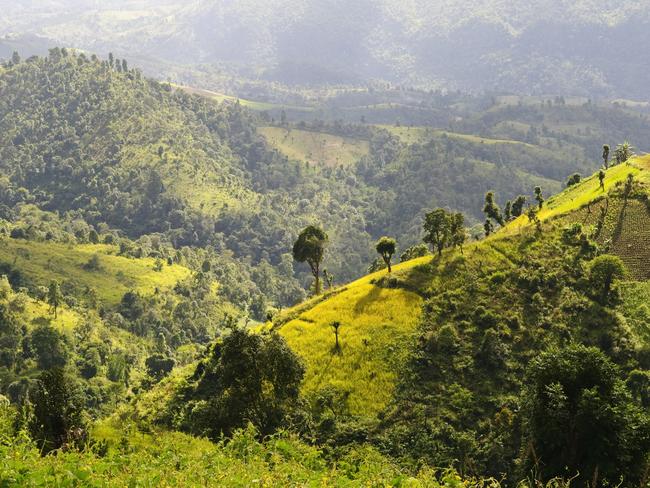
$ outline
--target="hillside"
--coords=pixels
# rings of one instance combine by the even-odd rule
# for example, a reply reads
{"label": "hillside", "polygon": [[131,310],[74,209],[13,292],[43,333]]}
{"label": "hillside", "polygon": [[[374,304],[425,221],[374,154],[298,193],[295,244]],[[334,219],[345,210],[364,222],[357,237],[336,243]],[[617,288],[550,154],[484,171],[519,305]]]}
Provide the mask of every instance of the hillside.
{"label": "hillside", "polygon": [[[464,255],[450,252],[441,260],[424,257],[396,265],[391,276],[383,270],[329,292],[322,297],[282,312],[281,317],[274,319],[274,326],[305,359],[309,365],[304,388],[311,393],[330,385],[350,392],[350,409],[353,414],[374,414],[383,409],[389,399],[404,348],[416,333],[423,300],[442,290],[450,294],[455,284],[463,285],[463,278],[453,278],[454,270],[461,265],[466,269],[492,268],[503,271],[515,265],[511,249],[530,226],[526,216],[522,216],[486,240],[467,246]],[[608,243],[609,252],[620,256],[629,268],[630,277],[641,281],[649,279],[650,216],[643,192],[650,194],[650,155],[611,168],[607,173],[604,193],[600,190],[597,174],[548,199],[538,216],[543,221],[553,220],[562,226],[574,222],[594,227],[605,195],[609,195],[609,207],[603,228],[595,240],[602,245]],[[343,355],[333,355],[327,344],[335,339],[329,324],[335,320],[342,321],[341,336]],[[639,194],[626,202],[619,192],[628,174],[633,174],[639,186]],[[488,269],[482,269],[480,275],[489,275]],[[586,208],[591,201],[591,214]],[[388,346],[394,348],[386,355]]]}

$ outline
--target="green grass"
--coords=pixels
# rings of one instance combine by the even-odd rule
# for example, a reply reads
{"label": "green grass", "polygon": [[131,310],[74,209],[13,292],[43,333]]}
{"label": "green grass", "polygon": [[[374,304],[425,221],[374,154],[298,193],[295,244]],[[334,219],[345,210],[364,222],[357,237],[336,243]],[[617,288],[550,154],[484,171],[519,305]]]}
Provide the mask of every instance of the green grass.
{"label": "green grass", "polygon": [[423,143],[434,138],[439,138],[446,136],[452,139],[460,140],[476,144],[484,144],[491,145],[504,144],[521,145],[529,147],[534,147],[533,145],[519,141],[504,139],[497,139],[482,137],[474,135],[458,133],[427,127],[415,126],[417,127],[410,127],[386,125],[378,125],[378,127],[387,130],[407,144]]}
{"label": "green grass", "polygon": [[[385,407],[392,397],[397,370],[419,322],[422,299],[418,293],[399,288],[384,288],[370,282],[386,275],[387,271],[381,271],[349,284],[340,292],[323,301],[313,300],[317,303],[311,307],[309,302],[301,307],[298,316],[280,327],[280,332],[292,348],[304,359],[307,369],[303,390],[308,396],[327,386],[333,386],[340,390],[349,392],[349,409],[354,414],[374,416]],[[408,273],[419,265],[431,261],[431,256],[394,266],[393,276],[408,278]],[[341,349],[339,354],[334,349],[335,337],[330,324],[334,321],[342,322],[339,333]],[[291,315],[294,311],[288,310],[284,314]]]}
{"label": "green grass", "polygon": [[296,129],[288,129],[277,127],[259,127],[258,132],[266,138],[269,144],[288,157],[289,159],[308,162],[329,167],[352,164],[369,153],[369,141],[338,136],[325,133],[308,131]]}
{"label": "green grass", "polygon": [[[150,258],[134,259],[115,255],[118,250],[115,246],[103,245],[71,245],[49,242],[37,242],[4,238],[0,243],[0,263],[6,263],[18,269],[35,285],[46,286],[53,280],[68,283],[80,292],[84,291],[86,287],[94,288],[100,301],[108,305],[117,305],[126,291],[133,290],[145,295],[151,295],[158,289],[170,289],[178,282],[190,276],[191,270],[178,265],[169,266],[165,264],[160,272],[154,271],[155,259]],[[100,269],[88,270],[83,267],[95,254],[99,257]]]}
{"label": "green grass", "polygon": [[252,429],[238,431],[228,443],[217,443],[176,432],[141,433],[114,419],[102,423],[94,429],[93,438],[107,440],[109,448],[105,454],[98,455],[89,450],[80,452],[70,448],[42,457],[37,445],[22,437],[8,437],[0,443],[0,478],[4,487],[97,487],[101,486],[172,487],[224,486],[233,487],[314,487],[323,486],[350,487],[391,486],[395,487],[472,488],[486,485],[477,481],[463,480],[452,470],[438,471],[426,467],[412,475],[404,472],[397,465],[370,446],[356,445],[340,455],[336,463],[330,462],[325,454],[317,447],[306,444],[293,435],[279,434],[260,442]]}
{"label": "green grass", "polygon": [[[349,407],[353,414],[372,416],[380,412],[391,400],[395,385],[396,372],[413,337],[421,314],[422,295],[451,290],[464,284],[456,283],[458,266],[479,276],[491,269],[506,270],[517,265],[518,233],[528,228],[527,217],[521,217],[488,239],[467,245],[463,257],[457,251],[445,250],[442,259],[427,257],[394,266],[393,276],[398,286],[386,287],[386,271],[375,273],[283,312],[274,322],[291,347],[305,360],[307,371],[302,391],[309,396],[329,385],[349,393]],[[612,250],[623,257],[633,277],[646,280],[650,258],[650,218],[640,201],[629,201],[623,216],[616,206],[624,203],[614,198],[611,204],[612,216],[622,221],[621,239],[611,239],[617,226],[615,220],[607,224],[603,235],[612,241]],[[583,216],[575,212],[588,202],[602,195],[597,176],[593,176],[549,199],[541,215],[544,220],[556,216],[570,214],[571,221],[579,221]],[[623,182],[632,171],[641,182],[647,181],[650,158],[638,158],[630,164],[613,167],[606,173],[606,191]],[[341,354],[334,351],[335,337],[330,324],[334,321],[340,321]]]}
{"label": "green grass", "polygon": [[624,283],[621,287],[621,294],[623,301],[622,310],[629,326],[635,335],[646,344],[650,344],[650,280],[643,282],[632,282]]}

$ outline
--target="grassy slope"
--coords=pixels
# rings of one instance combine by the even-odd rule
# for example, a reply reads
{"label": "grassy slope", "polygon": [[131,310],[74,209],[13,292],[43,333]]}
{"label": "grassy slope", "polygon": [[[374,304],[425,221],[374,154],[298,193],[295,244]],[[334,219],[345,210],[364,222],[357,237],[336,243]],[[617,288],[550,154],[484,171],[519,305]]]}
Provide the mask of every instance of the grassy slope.
{"label": "grassy slope", "polygon": [[499,144],[509,144],[530,147],[535,147],[532,145],[524,142],[512,140],[487,138],[474,135],[458,133],[427,127],[415,126],[417,127],[410,127],[387,125],[379,125],[378,127],[387,130],[407,144],[423,143],[433,138],[439,138],[445,136],[450,138],[478,144],[496,145]]}
{"label": "grassy slope", "polygon": [[[444,279],[449,290],[454,288],[454,273],[449,271],[459,256],[457,252],[446,251],[442,260],[425,257],[395,266],[393,275],[398,281],[397,288],[386,288],[385,271],[367,276],[333,292],[328,296],[317,298],[284,312],[274,325],[303,358],[308,366],[303,389],[308,395],[330,384],[350,392],[350,409],[353,414],[373,415],[380,411],[392,397],[396,367],[405,351],[404,347],[415,332],[423,299],[416,291],[424,292],[431,287],[438,288]],[[514,246],[509,242],[515,234],[527,227],[524,219],[512,223],[489,239],[467,246],[462,266],[475,267],[477,275],[481,273],[486,263],[505,268],[512,264],[508,254]],[[548,200],[548,209],[541,213],[544,219],[570,212],[578,221],[580,216],[576,212],[589,201],[601,196],[596,175]],[[645,231],[646,243],[630,248],[628,242],[613,248],[613,252],[621,253],[629,266],[632,258],[643,261],[650,247],[650,217],[640,208],[632,207],[625,213],[623,235],[636,236],[634,232]],[[650,158],[642,158],[634,161],[632,166],[623,165],[610,169],[607,174],[606,189],[612,188],[617,182],[624,181],[630,171],[635,173],[639,181],[650,182]],[[650,293],[647,283],[631,282],[624,286],[625,308],[637,316],[639,307],[648,307],[643,298]],[[329,323],[335,320],[342,323],[340,331],[342,354],[333,354],[334,335]],[[650,331],[642,324],[632,324],[641,336],[650,336]],[[649,273],[650,254],[645,261],[637,264],[645,273]]]}
{"label": "grassy slope", "polygon": [[318,164],[327,166],[348,165],[357,161],[363,156],[369,154],[369,145],[368,141],[332,135],[331,134],[294,129],[286,129],[278,127],[259,127],[258,132],[265,137],[270,144],[290,159]]}
{"label": "grassy slope", "polygon": [[[0,262],[9,263],[20,269],[31,281],[38,285],[47,286],[51,280],[55,280],[68,282],[82,291],[87,287],[94,288],[97,292],[99,300],[108,305],[116,305],[127,291],[134,290],[146,295],[154,293],[155,289],[167,289],[172,287],[180,280],[187,278],[191,273],[189,269],[178,265],[169,266],[165,264],[160,272],[154,270],[155,260],[151,258],[133,259],[115,255],[118,251],[116,247],[107,245],[71,245],[10,239],[4,238],[0,244]],[[83,267],[94,255],[98,255],[101,268],[97,270],[87,270]]]}
{"label": "grassy slope", "polygon": [[[404,352],[403,345],[408,342],[415,330],[419,319],[422,299],[417,293],[398,288],[389,289],[377,286],[372,282],[385,275],[387,271],[380,271],[352,283],[326,300],[306,309],[295,318],[280,326],[280,331],[290,344],[305,359],[307,370],[304,389],[307,394],[313,393],[328,385],[350,392],[349,403],[350,410],[357,414],[377,414],[390,399],[398,365]],[[393,273],[397,276],[406,277],[416,265],[427,263],[428,257],[395,266]],[[341,324],[339,335],[341,347],[340,353],[334,352],[335,338],[330,323],[338,320]]]}

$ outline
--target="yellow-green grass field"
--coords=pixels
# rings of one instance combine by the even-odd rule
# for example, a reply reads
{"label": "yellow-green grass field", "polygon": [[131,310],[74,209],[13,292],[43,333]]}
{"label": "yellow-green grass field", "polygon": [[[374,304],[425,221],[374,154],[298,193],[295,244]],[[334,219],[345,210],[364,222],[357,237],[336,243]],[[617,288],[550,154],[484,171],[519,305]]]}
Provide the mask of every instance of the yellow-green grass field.
{"label": "yellow-green grass field", "polygon": [[[162,290],[171,288],[179,281],[189,277],[191,273],[190,269],[177,265],[169,266],[165,263],[161,271],[154,271],[155,259],[150,258],[134,259],[116,255],[118,247],[101,244],[70,245],[50,242],[38,242],[4,238],[0,243],[0,263],[6,263],[20,269],[22,273],[37,285],[47,286],[51,280],[65,281],[83,290],[85,287],[94,288],[100,301],[108,305],[116,305],[127,291],[134,290],[145,295],[153,294],[156,289]],[[84,266],[95,254],[99,260],[99,269],[87,270]]]}
{"label": "yellow-green grass field", "polygon": [[[422,300],[419,294],[400,288],[384,288],[371,283],[387,274],[385,270],[367,276],[346,286],[323,301],[313,300],[301,306],[299,315],[278,328],[292,348],[305,360],[307,370],[302,391],[308,396],[327,386],[332,386],[344,392],[349,392],[349,407],[352,414],[374,416],[385,407],[392,397],[398,366],[404,359],[407,345],[416,329],[420,317]],[[392,273],[397,277],[407,275],[410,270],[419,264],[425,264],[431,260],[431,256],[396,265]],[[330,324],[335,321],[341,322],[339,333],[340,353],[335,350],[335,336]],[[284,313],[291,316],[295,311],[289,310]]]}
{"label": "yellow-green grass field", "polygon": [[365,140],[337,136],[325,133],[275,127],[259,127],[258,132],[265,137],[268,143],[290,159],[308,162],[320,165],[332,167],[340,165],[350,165],[369,153],[369,142]]}

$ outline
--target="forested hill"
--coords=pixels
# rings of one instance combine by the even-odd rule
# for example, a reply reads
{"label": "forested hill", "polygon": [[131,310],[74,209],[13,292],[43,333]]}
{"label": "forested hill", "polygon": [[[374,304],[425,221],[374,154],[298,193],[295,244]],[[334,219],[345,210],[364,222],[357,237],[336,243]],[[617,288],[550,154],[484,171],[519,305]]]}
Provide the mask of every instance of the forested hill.
{"label": "forested hill", "polygon": [[102,61],[53,48],[48,57],[10,63],[0,70],[0,165],[3,175],[0,193],[3,217],[12,218],[20,205],[32,202],[45,210],[71,212],[94,226],[107,226],[135,237],[158,232],[174,246],[199,245],[233,253],[239,259],[256,265],[263,262],[280,266],[286,279],[294,280],[291,262],[284,264],[296,230],[310,221],[331,221],[352,259],[344,267],[336,260],[331,265],[333,272],[347,279],[365,268],[370,239],[355,202],[360,198],[352,185],[341,185],[329,174],[288,161],[269,148],[256,132],[254,117],[238,104],[222,105],[173,90],[168,86],[145,78],[121,60]]}
{"label": "forested hill", "polygon": [[[640,139],[650,125],[645,115],[624,108],[605,108],[589,104],[569,106],[559,99],[529,106],[496,100],[487,110],[478,99],[456,95],[402,93],[403,98],[421,97],[399,105],[385,104],[382,93],[350,93],[345,112],[391,119],[426,113],[426,106],[436,105],[436,112],[448,111],[456,126],[444,130],[406,125],[377,125],[320,120],[292,124],[233,101],[222,103],[185,93],[166,84],[147,79],[121,59],[102,60],[62,49],[52,49],[48,57],[21,60],[19,55],[0,68],[0,217],[18,222],[22,205],[29,204],[85,221],[96,230],[112,229],[134,239],[153,234],[170,246],[209,247],[214,253],[232,257],[244,267],[263,271],[266,278],[256,284],[270,305],[289,306],[302,298],[309,281],[307,266],[294,266],[289,251],[299,229],[315,222],[327,228],[332,244],[324,265],[339,284],[362,275],[373,258],[372,242],[386,233],[397,237],[404,249],[419,241],[419,227],[423,212],[437,205],[464,212],[470,225],[480,222],[483,195],[491,189],[503,200],[531,194],[534,187],[541,186],[547,194],[558,191],[572,172],[589,173],[598,166],[600,146],[610,137]],[[264,306],[258,305],[254,317],[261,320]]]}

